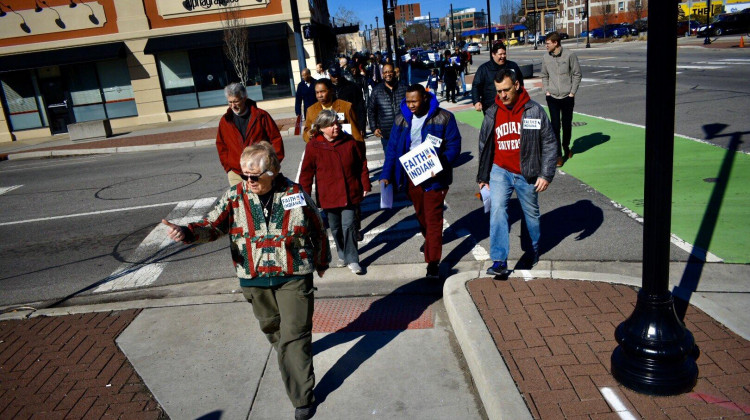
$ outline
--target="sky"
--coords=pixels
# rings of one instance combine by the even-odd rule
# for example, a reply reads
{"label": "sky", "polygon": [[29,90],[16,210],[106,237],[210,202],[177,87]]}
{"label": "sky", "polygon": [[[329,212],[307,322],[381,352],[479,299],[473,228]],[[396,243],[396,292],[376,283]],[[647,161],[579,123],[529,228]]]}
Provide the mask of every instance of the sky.
{"label": "sky", "polygon": [[[335,16],[340,5],[354,12],[359,18],[364,26],[372,24],[375,29],[375,16],[378,16],[379,22],[378,24],[381,28],[383,21],[382,0],[370,0],[354,2],[350,0],[328,0],[328,5],[331,15]],[[420,8],[422,15],[427,16],[429,11],[432,18],[444,17],[449,14],[451,2],[454,9],[475,7],[478,11],[484,9],[486,13],[487,4],[487,0],[463,0],[459,1],[443,0],[428,0],[426,1],[398,1],[397,4],[405,4],[420,3]],[[493,16],[499,16],[500,12],[500,2],[496,0],[490,3],[491,11]]]}

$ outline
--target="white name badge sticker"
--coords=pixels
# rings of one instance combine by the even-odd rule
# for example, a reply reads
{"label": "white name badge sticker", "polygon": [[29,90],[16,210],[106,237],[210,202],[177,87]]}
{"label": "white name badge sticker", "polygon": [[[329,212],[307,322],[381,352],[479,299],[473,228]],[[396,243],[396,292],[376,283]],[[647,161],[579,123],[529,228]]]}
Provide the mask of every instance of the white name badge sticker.
{"label": "white name badge sticker", "polygon": [[442,139],[438,137],[431,134],[427,134],[426,140],[430,141],[434,148],[438,149],[442,143]]}
{"label": "white name badge sticker", "polygon": [[339,122],[344,122],[346,121],[345,114],[343,113],[337,113],[337,117]]}
{"label": "white name badge sticker", "polygon": [[352,125],[350,124],[341,124],[341,130],[350,135],[352,135]]}
{"label": "white name badge sticker", "polygon": [[535,119],[527,118],[523,120],[523,129],[528,129],[537,130],[541,129],[541,119]]}
{"label": "white name badge sticker", "polygon": [[288,210],[299,207],[305,206],[306,202],[302,193],[299,193],[286,196],[281,199],[284,210]]}

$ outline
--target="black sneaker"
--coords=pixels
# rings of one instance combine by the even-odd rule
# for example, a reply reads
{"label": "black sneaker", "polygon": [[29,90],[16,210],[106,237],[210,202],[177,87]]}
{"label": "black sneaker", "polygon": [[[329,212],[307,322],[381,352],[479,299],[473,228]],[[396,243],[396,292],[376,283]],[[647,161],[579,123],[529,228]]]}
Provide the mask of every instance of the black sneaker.
{"label": "black sneaker", "polygon": [[295,411],[295,420],[308,420],[312,418],[315,414],[316,410],[316,404],[313,403],[305,406],[296,408]]}
{"label": "black sneaker", "polygon": [[419,250],[420,254],[424,254],[425,243],[424,245],[424,243],[420,246]]}
{"label": "black sneaker", "polygon": [[431,279],[438,279],[439,277],[439,263],[435,262],[430,262],[432,263],[428,263],[425,277]]}
{"label": "black sneaker", "polygon": [[532,267],[536,266],[538,264],[539,260],[539,252],[537,251],[533,251],[532,255],[531,266]]}
{"label": "black sneaker", "polygon": [[486,271],[486,274],[496,276],[507,276],[512,272],[508,268],[507,261],[494,261],[493,265]]}

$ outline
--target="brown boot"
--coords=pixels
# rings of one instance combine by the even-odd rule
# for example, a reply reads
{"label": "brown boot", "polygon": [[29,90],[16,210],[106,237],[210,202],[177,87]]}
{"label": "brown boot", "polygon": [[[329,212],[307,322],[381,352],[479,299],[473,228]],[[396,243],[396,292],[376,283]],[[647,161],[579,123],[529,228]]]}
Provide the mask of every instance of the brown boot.
{"label": "brown boot", "polygon": [[564,165],[564,161],[562,157],[558,157],[557,160],[556,166],[558,167],[562,167]]}

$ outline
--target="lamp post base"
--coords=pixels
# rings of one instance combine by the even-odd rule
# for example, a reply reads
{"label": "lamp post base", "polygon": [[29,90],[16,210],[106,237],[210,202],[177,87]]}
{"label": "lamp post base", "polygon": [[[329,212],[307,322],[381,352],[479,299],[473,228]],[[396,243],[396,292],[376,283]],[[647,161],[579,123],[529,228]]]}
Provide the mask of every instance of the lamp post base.
{"label": "lamp post base", "polygon": [[690,391],[696,385],[698,369],[695,361],[700,353],[691,333],[677,317],[674,308],[672,295],[668,292],[663,295],[648,295],[641,290],[634,310],[630,317],[618,326],[615,332],[615,337],[619,345],[614,351],[611,357],[611,370],[614,377],[623,385],[638,392],[653,395],[675,395]]}

